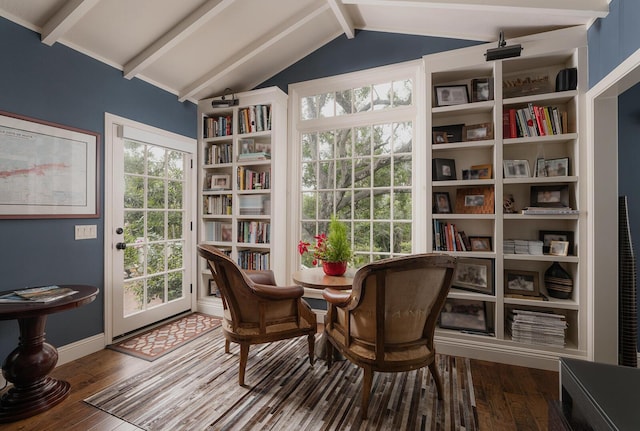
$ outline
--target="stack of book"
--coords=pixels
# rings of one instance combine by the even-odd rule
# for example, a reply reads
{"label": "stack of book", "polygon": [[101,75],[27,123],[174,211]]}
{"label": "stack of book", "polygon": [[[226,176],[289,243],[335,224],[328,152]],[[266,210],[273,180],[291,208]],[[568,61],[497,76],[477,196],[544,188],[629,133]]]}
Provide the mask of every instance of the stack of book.
{"label": "stack of book", "polygon": [[564,315],[548,312],[514,309],[509,312],[508,320],[509,322],[508,329],[514,342],[543,345],[557,347],[565,347],[565,335],[567,324]]}
{"label": "stack of book", "polygon": [[503,250],[504,254],[520,254],[539,255],[543,255],[543,242],[536,240],[529,240],[505,239],[503,242]]}
{"label": "stack of book", "polygon": [[522,210],[522,215],[566,215],[579,214],[579,210],[576,210],[569,207],[527,207]]}
{"label": "stack of book", "polygon": [[238,155],[238,162],[245,161],[268,160],[270,160],[271,156],[271,153],[267,152],[253,152],[251,153],[243,153]]}
{"label": "stack of book", "polygon": [[77,293],[77,291],[67,287],[61,287],[56,285],[47,286],[17,290],[0,296],[0,303],[48,303]]}

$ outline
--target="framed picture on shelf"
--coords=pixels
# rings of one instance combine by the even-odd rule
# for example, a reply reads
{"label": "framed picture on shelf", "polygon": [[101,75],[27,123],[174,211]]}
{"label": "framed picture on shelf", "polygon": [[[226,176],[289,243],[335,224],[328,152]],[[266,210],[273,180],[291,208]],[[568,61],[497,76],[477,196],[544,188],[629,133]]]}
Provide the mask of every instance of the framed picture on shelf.
{"label": "framed picture on shelf", "polygon": [[506,269],[505,272],[505,294],[511,294],[529,296],[539,296],[539,277],[538,272],[532,271],[526,271]]}
{"label": "framed picture on shelf", "polygon": [[494,138],[493,131],[493,123],[480,123],[482,124],[465,125],[463,129],[463,141],[471,141],[490,140]]}
{"label": "framed picture on shelf", "polygon": [[271,144],[267,142],[255,142],[254,147],[254,152],[259,153],[271,153]]}
{"label": "framed picture on shelf", "polygon": [[568,175],[569,169],[569,158],[567,157],[554,159],[545,160],[545,168],[546,176],[550,177],[563,176]]}
{"label": "framed picture on shelf", "polygon": [[522,178],[531,177],[530,173],[529,164],[528,160],[503,160],[504,178]]}
{"label": "framed picture on shelf", "polygon": [[488,252],[492,251],[492,237],[488,236],[470,236],[469,239],[471,247],[471,251],[477,251]]}
{"label": "framed picture on shelf", "polygon": [[239,138],[238,143],[240,147],[240,154],[247,154],[254,153],[255,151],[255,143],[254,139],[248,139],[244,138],[246,139],[240,139]]}
{"label": "framed picture on shelf", "polygon": [[456,175],[455,160],[453,159],[434,158],[432,161],[432,180],[435,181],[456,180]]}
{"label": "framed picture on shelf", "polygon": [[543,158],[539,158],[536,160],[535,175],[537,177],[545,177],[547,176],[545,159]]}
{"label": "framed picture on shelf", "polygon": [[449,143],[447,133],[446,131],[433,131],[432,134],[433,135],[432,140],[433,144],[438,144]]}
{"label": "framed picture on shelf", "polygon": [[434,209],[434,213],[443,214],[448,214],[452,212],[449,194],[448,192],[433,192]]}
{"label": "framed picture on shelf", "polygon": [[471,166],[470,171],[470,179],[492,179],[492,164],[484,164],[482,165],[477,165]]}
{"label": "framed picture on shelf", "polygon": [[530,199],[532,207],[569,207],[569,196],[568,185],[563,185],[533,186],[531,186],[531,195]]}
{"label": "framed picture on shelf", "polygon": [[488,259],[459,258],[457,262],[453,277],[452,286],[457,288],[487,294],[493,294],[493,261]]}
{"label": "framed picture on shelf", "polygon": [[540,230],[539,233],[539,240],[543,242],[543,253],[550,254],[551,241],[564,241],[568,242],[568,253],[573,253],[574,235],[574,231],[558,231]]}
{"label": "framed picture on shelf", "polygon": [[[436,126],[432,128],[432,133],[440,132],[444,132],[446,135],[446,139],[447,143],[462,142],[462,132],[465,124],[451,124],[453,125]],[[437,143],[435,139],[434,137],[434,143]]]}
{"label": "framed picture on shelf", "polygon": [[490,326],[487,317],[486,303],[484,301],[476,300],[452,298],[447,298],[444,306],[440,314],[439,321],[439,325],[441,328],[485,333],[489,332]]}
{"label": "framed picture on shelf", "polygon": [[210,278],[208,281],[208,284],[209,294],[216,297],[221,297],[221,295],[218,287],[214,279]]}
{"label": "framed picture on shelf", "polygon": [[456,213],[465,214],[494,214],[494,191],[493,187],[487,186],[482,187],[474,187],[458,189],[456,195]]}
{"label": "framed picture on shelf", "polygon": [[469,98],[467,84],[461,85],[439,86],[435,87],[436,96],[436,100],[437,106],[447,106],[463,104],[469,103]]}
{"label": "framed picture on shelf", "polygon": [[225,223],[220,225],[221,239],[221,241],[230,242],[231,242],[233,238],[232,231],[232,224],[230,223]]}
{"label": "framed picture on shelf", "polygon": [[569,242],[567,241],[560,241],[552,240],[550,243],[549,249],[549,253],[550,255],[559,256],[567,256],[568,254],[569,246]]}
{"label": "framed picture on shelf", "polygon": [[229,174],[215,174],[211,176],[211,180],[210,189],[215,190],[227,190],[231,189],[231,183],[230,185],[231,177]]}
{"label": "framed picture on shelf", "polygon": [[477,102],[484,101],[493,100],[493,78],[478,78],[476,79],[472,79],[471,83],[472,93],[472,102]]}

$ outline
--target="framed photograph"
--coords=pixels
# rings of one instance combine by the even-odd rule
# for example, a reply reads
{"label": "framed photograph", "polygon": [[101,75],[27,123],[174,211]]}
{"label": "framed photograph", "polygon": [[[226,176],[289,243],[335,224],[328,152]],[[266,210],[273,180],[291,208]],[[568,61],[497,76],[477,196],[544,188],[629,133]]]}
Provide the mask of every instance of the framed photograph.
{"label": "framed photograph", "polygon": [[99,218],[98,196],[99,174],[100,135],[97,133],[0,111],[0,197],[0,219],[73,218]]}
{"label": "framed photograph", "polygon": [[456,175],[455,160],[453,159],[434,158],[432,161],[432,181],[456,180]]}
{"label": "framed photograph", "polygon": [[530,173],[529,164],[528,160],[503,160],[504,178],[522,178],[531,177]]}
{"label": "framed photograph", "polygon": [[539,277],[538,272],[532,271],[525,271],[506,269],[505,272],[505,294],[512,294],[530,296],[539,296]]}
{"label": "framed photograph", "polygon": [[470,236],[469,239],[471,247],[471,251],[477,251],[488,252],[492,251],[492,237],[488,236]]}
{"label": "framed photograph", "polygon": [[232,224],[230,223],[221,223],[220,226],[221,237],[221,241],[230,242],[233,240],[232,229]]}
{"label": "framed photograph", "polygon": [[214,296],[217,297],[221,297],[221,295],[218,287],[214,279],[210,278],[208,282],[209,292],[209,294]]}
{"label": "framed photograph", "polygon": [[449,143],[447,133],[446,131],[433,131],[432,133],[433,137],[432,139],[433,144],[438,144]]}
{"label": "framed photograph", "polygon": [[531,206],[536,207],[569,207],[569,196],[568,185],[563,185],[533,186],[531,186]]}
{"label": "framed photograph", "polygon": [[255,151],[255,143],[254,139],[240,139],[239,138],[238,143],[240,147],[240,154],[245,154],[254,153]]}
{"label": "framed photograph", "polygon": [[547,176],[545,160],[544,158],[539,158],[536,160],[535,175],[537,177],[545,177]]}
{"label": "framed photograph", "polygon": [[555,159],[545,160],[545,166],[546,176],[550,177],[563,176],[567,176],[569,171],[569,157],[559,158]]}
{"label": "framed photograph", "polygon": [[433,205],[434,209],[434,213],[443,214],[448,214],[452,212],[449,194],[448,192],[437,192],[433,193]]}
{"label": "framed photograph", "polygon": [[481,123],[483,124],[465,125],[463,129],[463,141],[469,141],[490,140],[494,138],[493,131],[493,123]]}
{"label": "framed photograph", "polygon": [[493,294],[493,264],[492,260],[488,259],[459,258],[457,262],[453,277],[452,286],[461,289],[488,294]]}
{"label": "framed photograph", "polygon": [[458,189],[456,193],[456,213],[465,214],[494,214],[494,189],[490,186],[483,186],[481,187],[471,187]]}
{"label": "framed photograph", "polygon": [[[454,125],[437,126],[432,128],[432,132],[434,133],[438,132],[442,132],[446,134],[446,139],[447,143],[462,142],[462,132],[465,124],[452,124]],[[437,143],[435,137],[434,138],[434,143]]]}
{"label": "framed photograph", "polygon": [[231,183],[230,185],[231,177],[229,174],[215,174],[211,176],[211,180],[210,189],[215,190],[227,190],[231,189]]}
{"label": "framed photograph", "polygon": [[573,253],[574,243],[574,231],[556,231],[540,230],[539,233],[539,240],[543,242],[543,253],[550,254],[551,241],[563,241],[568,242],[567,253]]}
{"label": "framed photograph", "polygon": [[437,106],[444,106],[457,105],[462,104],[469,103],[469,98],[467,85],[453,85],[449,86],[435,86],[436,100]]}
{"label": "framed photograph", "polygon": [[493,100],[493,78],[478,78],[476,79],[472,79],[471,83],[472,93],[472,102],[477,102],[484,101]]}
{"label": "framed photograph", "polygon": [[568,254],[569,246],[569,242],[567,241],[560,241],[552,240],[550,243],[549,253],[550,255],[559,256],[567,256]]}
{"label": "framed photograph", "polygon": [[267,142],[255,142],[254,147],[254,152],[259,153],[271,153],[271,144]]}
{"label": "framed photograph", "polygon": [[447,298],[444,306],[440,314],[439,321],[439,327],[446,329],[450,329],[471,331],[484,333],[489,332],[490,326],[487,317],[486,303],[484,301],[476,300],[452,298]]}
{"label": "framed photograph", "polygon": [[482,165],[477,165],[471,166],[470,179],[492,179],[492,164],[484,164]]}

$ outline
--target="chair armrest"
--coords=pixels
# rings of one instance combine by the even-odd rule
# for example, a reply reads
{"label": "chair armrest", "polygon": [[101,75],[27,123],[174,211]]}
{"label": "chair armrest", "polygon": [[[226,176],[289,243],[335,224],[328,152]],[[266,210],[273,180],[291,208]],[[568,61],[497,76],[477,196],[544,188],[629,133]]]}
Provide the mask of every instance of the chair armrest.
{"label": "chair armrest", "polygon": [[275,286],[276,284],[275,278],[274,274],[272,270],[244,270],[245,274],[255,283],[258,284],[271,285]]}
{"label": "chair armrest", "polygon": [[251,288],[255,294],[263,298],[268,299],[292,299],[301,298],[304,293],[304,289],[299,286],[278,286],[262,284],[254,284]]}
{"label": "chair armrest", "polygon": [[330,288],[323,289],[323,298],[327,301],[336,306],[341,307],[346,307],[351,301],[351,290],[338,290]]}

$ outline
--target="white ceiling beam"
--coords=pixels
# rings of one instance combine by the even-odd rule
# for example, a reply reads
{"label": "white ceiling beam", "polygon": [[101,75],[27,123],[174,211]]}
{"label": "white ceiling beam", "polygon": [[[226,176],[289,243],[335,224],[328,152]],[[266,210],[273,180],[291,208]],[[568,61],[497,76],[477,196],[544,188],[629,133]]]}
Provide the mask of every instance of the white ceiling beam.
{"label": "white ceiling beam", "polygon": [[355,36],[354,25],[352,20],[348,12],[342,2],[338,0],[327,0],[327,1],[338,21],[348,39],[353,39]]}
{"label": "white ceiling beam", "polygon": [[365,6],[410,7],[417,7],[439,9],[457,9],[469,11],[475,10],[484,12],[507,13],[511,12],[516,13],[545,13],[558,16],[589,17],[604,17],[609,13],[608,0],[537,0],[534,5],[530,0],[342,0],[343,5],[349,4]]}
{"label": "white ceiling beam", "polygon": [[123,69],[123,74],[126,79],[131,79],[167,52],[192,34],[233,3],[236,0],[209,0],[144,50],[133,58],[132,60],[126,63]]}
{"label": "white ceiling beam", "polygon": [[56,42],[88,12],[101,0],[70,0],[43,25],[41,33],[41,41],[50,46]]}
{"label": "white ceiling beam", "polygon": [[193,96],[199,91],[218,79],[236,69],[242,67],[243,64],[257,56],[261,55],[268,48],[300,28],[306,25],[315,18],[328,10],[329,6],[326,3],[316,9],[303,11],[277,27],[285,30],[274,32],[263,37],[256,38],[262,43],[257,42],[249,45],[238,52],[239,53],[222,64],[206,73],[200,78],[180,92],[179,99],[182,103]]}

